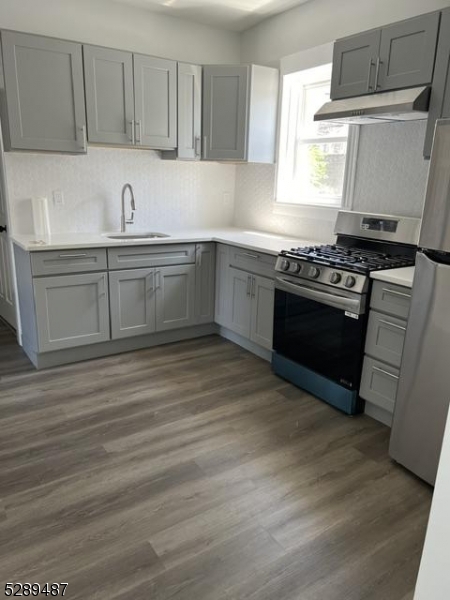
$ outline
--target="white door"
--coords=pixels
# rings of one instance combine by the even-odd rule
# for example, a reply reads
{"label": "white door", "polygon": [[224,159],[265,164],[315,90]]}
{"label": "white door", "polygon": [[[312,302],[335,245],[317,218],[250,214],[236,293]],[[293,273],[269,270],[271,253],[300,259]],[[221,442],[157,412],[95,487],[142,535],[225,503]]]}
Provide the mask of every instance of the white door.
{"label": "white door", "polygon": [[13,282],[10,244],[7,229],[8,218],[7,217],[6,194],[5,176],[3,162],[3,148],[0,147],[0,317],[16,328],[16,317]]}

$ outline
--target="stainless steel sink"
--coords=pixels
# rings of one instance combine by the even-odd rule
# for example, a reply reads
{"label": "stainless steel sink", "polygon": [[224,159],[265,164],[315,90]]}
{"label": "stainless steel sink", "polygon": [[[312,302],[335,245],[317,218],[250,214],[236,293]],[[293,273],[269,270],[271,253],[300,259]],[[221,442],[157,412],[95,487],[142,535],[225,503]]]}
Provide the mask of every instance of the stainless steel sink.
{"label": "stainless steel sink", "polygon": [[138,240],[153,239],[166,238],[171,237],[167,234],[160,233],[154,232],[149,232],[147,233],[120,233],[108,234],[105,236],[109,239],[124,240]]}

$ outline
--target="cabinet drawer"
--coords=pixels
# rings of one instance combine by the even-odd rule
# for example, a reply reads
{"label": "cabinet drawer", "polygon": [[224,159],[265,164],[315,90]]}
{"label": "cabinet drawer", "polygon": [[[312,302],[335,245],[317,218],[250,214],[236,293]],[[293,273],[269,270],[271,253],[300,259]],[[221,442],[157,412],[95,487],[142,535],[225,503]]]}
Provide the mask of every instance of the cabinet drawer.
{"label": "cabinet drawer", "polygon": [[393,366],[400,367],[406,329],[406,322],[400,319],[385,315],[372,310],[370,311],[365,349],[365,353],[373,357],[388,363]]}
{"label": "cabinet drawer", "polygon": [[360,396],[371,403],[392,413],[394,411],[399,375],[399,370],[396,368],[374,359],[366,355],[364,359],[360,391]]}
{"label": "cabinet drawer", "polygon": [[375,281],[373,285],[371,297],[371,308],[405,319],[407,319],[409,313],[411,297],[411,290],[402,286],[399,286],[381,281]]}
{"label": "cabinet drawer", "polygon": [[76,249],[74,250],[66,250],[35,252],[31,253],[31,264],[33,276],[39,276],[80,272],[85,272],[107,270],[106,249]]}
{"label": "cabinet drawer", "polygon": [[184,245],[180,244],[169,244],[165,245],[145,246],[118,248],[108,248],[108,263],[109,269],[120,269],[159,266],[169,266],[173,265],[195,263],[195,244]]}
{"label": "cabinet drawer", "polygon": [[266,254],[251,250],[247,250],[243,248],[230,247],[230,266],[235,268],[271,278],[273,279],[275,275],[274,269],[276,261],[276,257],[271,255]]}

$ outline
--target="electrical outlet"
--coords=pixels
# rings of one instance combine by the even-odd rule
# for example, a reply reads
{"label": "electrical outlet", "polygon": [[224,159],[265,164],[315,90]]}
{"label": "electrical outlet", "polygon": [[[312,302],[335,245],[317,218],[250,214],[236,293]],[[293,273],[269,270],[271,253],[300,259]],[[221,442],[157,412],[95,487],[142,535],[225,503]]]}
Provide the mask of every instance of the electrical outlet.
{"label": "electrical outlet", "polygon": [[55,207],[63,207],[64,205],[64,196],[62,190],[54,190],[53,193],[53,202]]}

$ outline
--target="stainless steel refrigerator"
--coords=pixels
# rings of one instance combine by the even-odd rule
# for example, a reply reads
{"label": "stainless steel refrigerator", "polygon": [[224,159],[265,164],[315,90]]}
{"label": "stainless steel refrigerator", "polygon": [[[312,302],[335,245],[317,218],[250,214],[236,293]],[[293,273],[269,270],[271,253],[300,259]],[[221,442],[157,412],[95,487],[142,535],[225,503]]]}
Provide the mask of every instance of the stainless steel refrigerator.
{"label": "stainless steel refrigerator", "polygon": [[390,455],[398,462],[434,486],[437,471],[450,399],[450,119],[437,121],[431,159],[412,295],[390,444]]}

